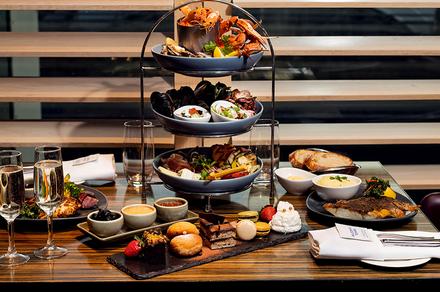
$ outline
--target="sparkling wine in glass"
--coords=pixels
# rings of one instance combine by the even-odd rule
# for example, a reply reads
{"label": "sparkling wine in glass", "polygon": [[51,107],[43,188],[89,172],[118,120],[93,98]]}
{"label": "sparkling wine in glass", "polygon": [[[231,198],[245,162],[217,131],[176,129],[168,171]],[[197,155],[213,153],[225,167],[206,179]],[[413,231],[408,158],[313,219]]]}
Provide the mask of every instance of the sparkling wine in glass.
{"label": "sparkling wine in glass", "polygon": [[48,224],[48,239],[45,247],[43,247],[34,251],[35,256],[45,259],[51,259],[63,256],[68,252],[65,248],[56,246],[53,239],[53,213],[63,200],[64,194],[64,180],[61,153],[61,148],[57,146],[41,146],[35,148],[34,181],[34,195],[38,206],[43,210],[46,215]]}
{"label": "sparkling wine in glass", "polygon": [[6,220],[8,228],[9,242],[8,250],[6,254],[0,257],[0,266],[15,266],[25,263],[29,260],[29,256],[17,253],[15,247],[14,220],[19,216],[21,208],[24,202],[24,193],[25,193],[22,162],[21,154],[19,151],[9,150],[0,151],[0,215]]}

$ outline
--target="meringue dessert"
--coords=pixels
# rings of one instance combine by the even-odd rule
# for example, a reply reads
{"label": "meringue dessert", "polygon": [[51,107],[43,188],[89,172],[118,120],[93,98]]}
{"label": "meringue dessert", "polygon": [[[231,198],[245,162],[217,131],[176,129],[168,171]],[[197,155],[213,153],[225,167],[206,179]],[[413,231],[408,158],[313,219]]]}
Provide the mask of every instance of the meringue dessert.
{"label": "meringue dessert", "polygon": [[272,230],[282,233],[290,233],[295,232],[300,230],[302,225],[301,223],[301,219],[298,212],[294,209],[293,205],[289,203],[281,200],[278,204],[276,214],[272,218],[269,224],[270,224]]}

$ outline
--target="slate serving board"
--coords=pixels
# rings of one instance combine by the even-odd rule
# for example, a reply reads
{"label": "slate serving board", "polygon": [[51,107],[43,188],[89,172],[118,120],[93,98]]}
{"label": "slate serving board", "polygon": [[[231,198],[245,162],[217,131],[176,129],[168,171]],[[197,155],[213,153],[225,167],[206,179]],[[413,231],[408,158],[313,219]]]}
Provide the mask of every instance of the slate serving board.
{"label": "slate serving board", "polygon": [[194,257],[188,258],[177,257],[171,254],[168,250],[160,255],[157,253],[148,255],[144,258],[126,258],[122,252],[108,257],[107,261],[132,277],[139,280],[144,279],[148,279],[157,276],[170,273],[199,265],[249,252],[287,242],[305,237],[308,231],[308,227],[303,223],[301,230],[294,233],[283,234],[272,231],[267,238],[257,238],[249,242],[241,241],[237,241],[237,245],[234,247],[216,250],[212,250],[204,246],[200,255]]}

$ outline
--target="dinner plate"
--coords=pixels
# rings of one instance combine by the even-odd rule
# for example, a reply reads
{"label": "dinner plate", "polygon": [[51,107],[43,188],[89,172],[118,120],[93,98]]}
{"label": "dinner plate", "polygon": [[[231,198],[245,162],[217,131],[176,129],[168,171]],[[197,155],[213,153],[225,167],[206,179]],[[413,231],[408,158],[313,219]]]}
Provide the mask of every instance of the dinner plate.
{"label": "dinner plate", "polygon": [[426,263],[432,259],[430,258],[419,258],[421,259],[400,260],[387,260],[383,261],[377,260],[361,260],[361,262],[371,265],[388,268],[404,268],[418,266]]}
{"label": "dinner plate", "polygon": [[154,115],[166,130],[174,134],[180,135],[204,137],[221,137],[237,135],[248,132],[261,116],[263,112],[263,105],[258,101],[256,101],[256,114],[249,118],[226,122],[209,122],[203,123],[180,120],[165,116],[156,111],[152,108]]}
{"label": "dinner plate", "polygon": [[168,70],[185,75],[197,77],[215,77],[228,76],[234,73],[252,70],[254,67],[263,56],[263,51],[258,52],[253,54],[248,57],[241,56],[239,57],[215,58],[201,58],[165,55],[161,53],[163,45],[159,44],[153,47],[151,51],[154,58],[162,67]]}
{"label": "dinner plate", "polygon": [[[82,221],[86,218],[89,213],[94,211],[99,208],[103,209],[107,208],[107,204],[108,204],[106,196],[100,191],[96,189],[87,186],[81,185],[80,188],[84,189],[85,192],[94,195],[98,201],[96,208],[86,209],[82,209],[78,210],[76,215],[71,217],[63,218],[53,218],[54,223],[54,227],[58,226],[69,225]],[[34,219],[22,218],[18,217],[15,221],[15,223],[19,228],[22,227],[33,226],[37,225],[43,227],[47,227],[47,219]]]}
{"label": "dinner plate", "polygon": [[200,147],[198,148],[188,148],[172,150],[158,155],[153,161],[153,168],[165,185],[170,187],[177,192],[181,191],[187,194],[202,195],[222,195],[226,193],[234,193],[242,191],[250,185],[260,173],[262,164],[261,159],[257,158],[260,168],[255,172],[251,174],[237,178],[221,180],[198,180],[186,179],[169,175],[162,172],[158,169],[161,164],[161,160],[164,158],[168,158],[171,154],[180,152],[184,154],[188,153],[194,150],[201,154],[206,154],[210,153],[210,147]]}
{"label": "dinner plate", "polygon": [[[326,211],[323,207],[324,204],[328,202],[319,197],[315,190],[306,198],[306,205],[308,210],[313,214],[321,218],[333,223],[335,222],[359,225],[377,226],[380,225],[397,225],[405,223],[417,214],[417,211],[412,212],[408,212],[404,217],[400,218],[394,218],[372,219],[365,220],[357,219],[351,219],[339,217],[336,217],[332,214]],[[401,194],[397,193],[396,198],[401,201],[412,204],[415,204],[412,200]]]}
{"label": "dinner plate", "polygon": [[133,238],[133,236],[141,233],[147,230],[158,228],[162,228],[167,227],[173,224],[173,223],[185,221],[188,222],[194,222],[198,220],[199,216],[195,213],[189,210],[188,211],[186,217],[180,220],[169,222],[164,222],[156,221],[151,225],[147,227],[139,229],[131,230],[124,225],[120,231],[116,234],[111,236],[105,237],[101,237],[92,232],[89,228],[87,222],[83,222],[76,225],[83,233],[87,234],[94,239],[100,242],[105,243],[114,242],[122,240],[129,238]]}

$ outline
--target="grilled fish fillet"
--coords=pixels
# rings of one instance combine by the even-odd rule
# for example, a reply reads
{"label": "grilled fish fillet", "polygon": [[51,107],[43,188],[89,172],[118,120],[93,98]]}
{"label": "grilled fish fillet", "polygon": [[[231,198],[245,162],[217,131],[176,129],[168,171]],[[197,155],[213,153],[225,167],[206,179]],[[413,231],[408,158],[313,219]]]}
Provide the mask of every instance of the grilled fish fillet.
{"label": "grilled fish fillet", "polygon": [[382,197],[378,198],[374,197],[362,197],[357,199],[345,200],[340,200],[335,203],[327,203],[323,205],[325,210],[337,217],[360,220],[391,218],[403,218],[407,212],[417,211],[418,207],[414,205],[394,199],[386,197]]}

